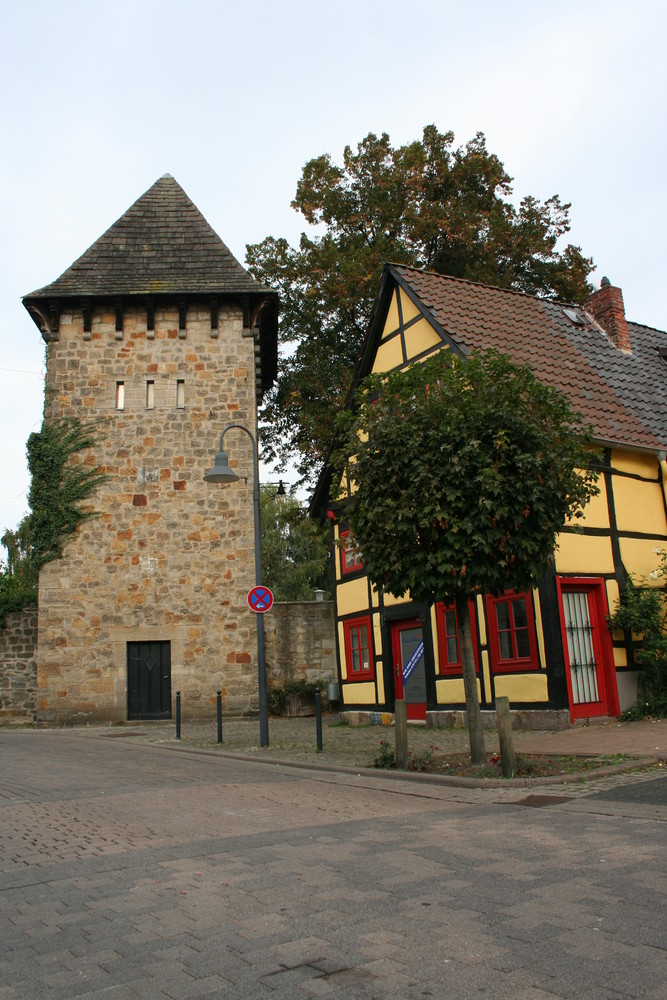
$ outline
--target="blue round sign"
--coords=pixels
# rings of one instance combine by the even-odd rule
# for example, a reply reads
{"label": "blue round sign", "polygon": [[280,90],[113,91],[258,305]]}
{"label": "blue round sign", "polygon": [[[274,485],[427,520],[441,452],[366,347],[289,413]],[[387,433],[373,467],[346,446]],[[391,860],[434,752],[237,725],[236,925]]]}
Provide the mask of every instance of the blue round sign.
{"label": "blue round sign", "polygon": [[273,603],[273,595],[270,589],[261,585],[257,585],[251,589],[248,595],[248,603],[251,609],[258,613],[263,613],[269,610]]}

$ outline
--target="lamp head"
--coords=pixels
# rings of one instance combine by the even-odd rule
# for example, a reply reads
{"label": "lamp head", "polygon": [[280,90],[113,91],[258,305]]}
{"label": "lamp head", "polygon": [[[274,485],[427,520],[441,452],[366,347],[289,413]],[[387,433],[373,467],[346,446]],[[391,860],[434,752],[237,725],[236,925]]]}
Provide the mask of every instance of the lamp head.
{"label": "lamp head", "polygon": [[229,467],[228,458],[226,452],[222,450],[215,454],[214,467],[204,474],[204,480],[208,483],[221,483],[223,484],[237,482],[239,479],[238,475]]}

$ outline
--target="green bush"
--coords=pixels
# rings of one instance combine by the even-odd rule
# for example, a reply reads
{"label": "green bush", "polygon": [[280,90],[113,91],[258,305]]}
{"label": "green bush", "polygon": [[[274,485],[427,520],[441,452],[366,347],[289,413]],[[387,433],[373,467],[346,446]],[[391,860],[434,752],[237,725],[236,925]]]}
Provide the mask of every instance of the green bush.
{"label": "green bush", "polygon": [[305,698],[314,698],[316,689],[319,686],[322,691],[323,685],[321,683],[309,682],[302,678],[286,682],[283,686],[277,688],[273,688],[268,691],[268,705],[269,713],[275,716],[281,716],[285,714],[287,699],[288,696],[294,694],[300,695]]}
{"label": "green bush", "polygon": [[[637,704],[625,714],[624,718],[667,717],[667,630],[665,622],[665,596],[664,589],[638,585],[630,577],[620,597],[619,606],[615,614],[608,619],[611,629],[619,629],[634,636],[634,656],[636,664],[640,671],[638,678],[638,695]],[[662,567],[653,574],[654,579],[666,576],[667,570],[664,553],[662,553]]]}
{"label": "green bush", "polygon": [[396,769],[396,758],[395,751],[387,740],[381,740],[379,752],[374,761],[374,767],[378,769]]}

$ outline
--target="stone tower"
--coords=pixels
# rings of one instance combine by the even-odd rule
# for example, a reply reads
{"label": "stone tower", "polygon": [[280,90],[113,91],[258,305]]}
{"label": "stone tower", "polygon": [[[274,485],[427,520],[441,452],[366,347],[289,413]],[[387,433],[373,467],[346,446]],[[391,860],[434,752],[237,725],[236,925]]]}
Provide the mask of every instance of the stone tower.
{"label": "stone tower", "polygon": [[164,175],[57,280],[23,299],[47,344],[46,419],[76,417],[96,428],[96,444],[76,459],[103,470],[108,477],[90,502],[95,512],[65,544],[62,558],[46,564],[39,575],[38,721],[75,722],[170,717],[174,691],[182,691],[184,711],[194,718],[215,713],[216,690],[220,688],[226,713],[246,713],[258,707],[255,620],[246,597],[254,582],[254,553],[251,443],[246,434],[231,430],[224,442],[241,481],[225,488],[204,483],[224,425],[238,422],[256,434],[257,402],[276,377],[278,296],[246,273],[172,176]]}

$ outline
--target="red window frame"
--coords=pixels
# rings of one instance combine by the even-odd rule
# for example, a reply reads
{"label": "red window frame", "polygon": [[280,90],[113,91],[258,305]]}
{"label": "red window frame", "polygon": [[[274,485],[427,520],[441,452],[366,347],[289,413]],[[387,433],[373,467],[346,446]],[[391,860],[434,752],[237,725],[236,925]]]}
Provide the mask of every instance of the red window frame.
{"label": "red window frame", "polygon": [[[340,554],[342,575],[350,574],[364,568],[354,544],[354,539],[350,530],[347,529],[340,532],[341,543]],[[351,561],[348,564],[348,557]]]}
{"label": "red window frame", "polygon": [[[347,681],[373,680],[375,676],[375,666],[373,654],[373,648],[372,625],[370,616],[360,616],[343,622],[347,675]],[[367,653],[367,668],[363,667],[363,653],[364,649]],[[355,652],[358,656],[359,668],[355,670],[354,665]],[[364,629],[365,631],[365,644],[364,640]]]}
{"label": "red window frame", "polygon": [[[486,597],[490,652],[493,670],[497,673],[539,670],[539,662],[536,636],[534,606],[532,593],[509,591],[498,597]],[[500,629],[498,617],[498,607],[503,604],[508,604],[510,611],[508,628]],[[522,599],[525,603],[526,626],[517,623],[513,607]],[[517,636],[525,631],[528,644],[528,653],[524,655],[517,655]],[[501,633],[509,637],[512,649],[512,656],[503,655],[501,644]]]}
{"label": "red window frame", "polygon": [[[445,605],[443,601],[435,604],[439,654],[438,674],[442,676],[457,675],[462,675],[462,667],[458,621],[455,604]],[[468,605],[472,642],[476,673],[479,673],[478,651],[475,633],[475,606],[473,601],[469,601]],[[455,638],[458,658],[454,661],[449,659],[448,639]],[[455,632],[448,631],[447,616],[453,613]],[[451,616],[448,624],[451,625]]]}

